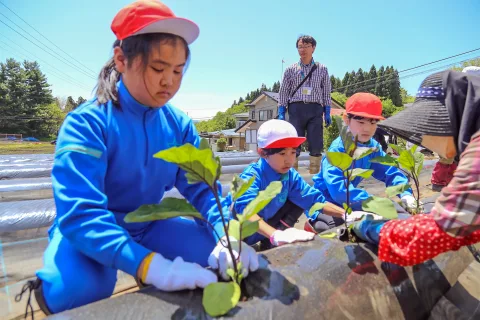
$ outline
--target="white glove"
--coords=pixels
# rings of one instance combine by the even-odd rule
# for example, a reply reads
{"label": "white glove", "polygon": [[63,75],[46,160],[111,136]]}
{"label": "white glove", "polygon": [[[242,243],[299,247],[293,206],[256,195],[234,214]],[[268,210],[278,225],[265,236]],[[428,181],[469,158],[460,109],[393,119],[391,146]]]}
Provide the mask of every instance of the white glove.
{"label": "white glove", "polygon": [[[225,236],[219,242],[210,255],[208,259],[208,264],[214,269],[219,269],[219,272],[223,279],[228,280],[231,278],[227,275],[227,269],[233,269],[233,263],[232,258],[227,247],[223,247],[222,242],[227,246],[227,241]],[[242,273],[244,278],[248,275],[249,271],[253,272],[257,270],[259,266],[258,256],[254,249],[249,246],[244,242],[242,242],[241,247],[240,261],[242,264]],[[232,250],[236,260],[238,261],[239,242],[234,237],[230,237],[230,241],[232,246]]]}
{"label": "white glove", "polygon": [[195,263],[186,262],[180,257],[175,258],[173,261],[166,259],[160,254],[155,253],[152,259],[145,278],[145,283],[150,284],[163,291],[175,291],[187,289],[204,288],[211,283],[218,282],[217,275]]}
{"label": "white glove", "polygon": [[[408,209],[412,210],[417,208],[416,202],[415,198],[411,195],[408,194],[401,197],[402,204],[403,202],[407,208]],[[423,206],[423,204],[421,201],[419,204],[420,208],[424,207]]]}
{"label": "white glove", "polygon": [[292,243],[299,241],[309,241],[314,239],[315,235],[314,233],[309,232],[302,230],[294,228],[289,228],[285,230],[279,230],[275,231],[271,237],[271,243],[275,246],[279,246]]}
{"label": "white glove", "polygon": [[384,220],[385,218],[379,215],[368,212],[362,211],[352,211],[352,213],[348,215],[347,216],[347,222],[352,222],[356,221],[361,220],[363,216],[368,216],[366,215],[372,216],[372,220]]}

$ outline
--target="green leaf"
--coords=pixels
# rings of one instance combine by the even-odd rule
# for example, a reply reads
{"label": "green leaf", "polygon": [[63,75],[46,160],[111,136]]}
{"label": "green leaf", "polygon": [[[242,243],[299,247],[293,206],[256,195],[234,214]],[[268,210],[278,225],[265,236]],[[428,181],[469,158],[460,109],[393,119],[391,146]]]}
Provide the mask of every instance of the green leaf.
{"label": "green leaf", "polygon": [[265,190],[260,191],[256,198],[249,203],[245,208],[242,214],[244,215],[244,220],[248,220],[254,215],[261,211],[267,204],[281,192],[283,186],[280,181],[274,181],[269,184]]}
{"label": "green leaf", "polygon": [[398,153],[399,156],[404,149],[400,146],[393,144],[389,144],[390,147]]}
{"label": "green leaf", "polygon": [[231,188],[232,200],[234,201],[236,200],[244,194],[251,186],[254,182],[256,178],[256,176],[252,176],[248,181],[242,179],[238,176],[234,174],[233,180],[231,184]]}
{"label": "green leaf", "polygon": [[391,197],[402,193],[407,190],[411,188],[412,187],[408,184],[399,184],[399,185],[387,187],[385,191],[387,195],[387,196]]}
{"label": "green leaf", "polygon": [[315,212],[323,209],[326,204],[325,203],[321,203],[317,202],[318,203],[314,203],[313,205],[309,210],[309,216],[310,216]]}
{"label": "green leaf", "polygon": [[160,220],[183,216],[184,217],[193,217],[203,219],[202,215],[190,204],[184,199],[169,198],[164,198],[160,204],[142,205],[136,210],[127,214],[124,219],[125,222],[142,222]]}
{"label": "green leaf", "polygon": [[412,156],[416,151],[418,147],[418,146],[414,144],[409,150],[411,152]]}
{"label": "green leaf", "polygon": [[240,240],[240,222],[236,220],[233,219],[228,222],[229,224],[228,230],[229,236],[231,236],[238,240]]}
{"label": "green leaf", "polygon": [[200,150],[209,149],[210,149],[210,146],[208,140],[204,138],[203,137],[200,141],[199,148]]}
{"label": "green leaf", "polygon": [[337,235],[336,233],[332,232],[331,233],[321,234],[320,233],[319,237],[324,238],[331,239],[336,237]]}
{"label": "green leaf", "polygon": [[204,290],[202,301],[203,306],[208,314],[212,317],[216,317],[221,316],[226,314],[238,304],[240,298],[241,292],[240,286],[234,282],[218,282],[209,284]]}
{"label": "green leaf", "polygon": [[245,221],[245,216],[242,214],[238,214],[237,212],[236,219],[241,223],[239,224],[243,224]]}
{"label": "green leaf", "polygon": [[254,234],[258,231],[259,227],[259,221],[250,221],[248,220],[241,224],[241,230],[242,230],[241,234],[242,240],[249,236],[253,235]]}
{"label": "green leaf", "polygon": [[415,167],[415,161],[413,156],[409,151],[405,150],[403,151],[402,151],[398,159],[398,161],[400,165],[403,169],[408,171],[410,172],[414,171]]}
{"label": "green leaf", "polygon": [[233,280],[235,280],[235,274],[233,269],[232,268],[228,268],[226,272],[228,276],[231,276],[229,277]]}
{"label": "green leaf", "polygon": [[345,210],[347,214],[347,215],[351,214],[353,210],[351,209],[353,208],[349,207],[346,203],[343,203],[343,207]]}
{"label": "green leaf", "polygon": [[[361,177],[367,179],[371,177],[374,171],[375,170],[369,169],[353,168],[355,169],[351,170],[351,179],[353,179],[356,177]],[[346,177],[346,172],[344,173],[345,177]]]}
{"label": "green leaf", "polygon": [[204,181],[211,186],[213,186],[217,178],[219,167],[219,162],[214,159],[212,151],[209,149],[200,150],[191,144],[185,144],[178,147],[174,147],[158,152],[154,155],[155,158],[159,158],[165,161],[177,164],[180,168],[189,173],[188,179],[193,182]]}
{"label": "green leaf", "polygon": [[424,155],[422,153],[418,152],[417,152],[413,154],[415,165],[415,171],[417,175],[417,177],[419,176],[423,168],[424,159]]}
{"label": "green leaf", "polygon": [[373,196],[362,202],[362,209],[365,211],[377,214],[387,219],[394,219],[398,217],[398,214],[392,201],[387,198],[382,198]]}
{"label": "green leaf", "polygon": [[346,150],[347,154],[352,151],[352,144],[354,148],[355,147],[354,138],[352,134],[348,128],[348,126],[343,126],[343,124],[340,130],[340,136],[341,136],[344,147],[344,150]]}
{"label": "green leaf", "polygon": [[354,152],[353,156],[352,156],[354,160],[362,159],[363,158],[376,151],[377,150],[376,148],[362,147],[357,147]]}
{"label": "green leaf", "polygon": [[340,152],[327,152],[327,158],[330,163],[341,170],[344,171],[350,167],[352,163],[353,159],[348,154]]}
{"label": "green leaf", "polygon": [[378,156],[369,160],[372,163],[378,163],[384,165],[398,167],[399,165],[397,159],[394,158],[388,155],[384,155],[386,156]]}

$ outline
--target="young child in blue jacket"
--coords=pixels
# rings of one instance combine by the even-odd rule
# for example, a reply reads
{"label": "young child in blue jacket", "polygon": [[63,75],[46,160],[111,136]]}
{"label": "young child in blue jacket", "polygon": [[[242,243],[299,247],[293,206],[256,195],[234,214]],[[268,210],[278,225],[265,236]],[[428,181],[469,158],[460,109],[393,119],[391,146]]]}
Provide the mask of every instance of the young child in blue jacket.
{"label": "young child in blue jacket", "polygon": [[[114,18],[111,27],[117,39],[113,47],[114,56],[100,72],[95,98],[68,114],[58,135],[52,177],[57,216],[49,232],[49,244],[44,254],[44,267],[37,272],[38,279],[29,283],[41,308],[46,314],[55,313],[81,306],[108,297],[113,293],[119,269],[160,290],[169,291],[200,288],[218,280],[216,274],[204,268],[209,265],[226,278],[226,270],[233,262],[221,258],[229,255],[211,228],[191,220],[179,218],[143,223],[124,223],[125,215],[145,204],[160,203],[165,192],[175,187],[214,227],[221,239],[225,234],[214,196],[205,184],[188,184],[184,171],[177,166],[152,157],[158,151],[189,143],[198,147],[200,139],[190,118],[168,103],[179,89],[190,53],[188,46],[198,37],[199,29],[194,22],[176,17],[170,9],[159,1],[137,1],[123,8]],[[258,268],[258,257],[253,249],[244,243],[240,258],[245,276]],[[227,201],[222,199],[226,219],[230,216]]]}
{"label": "young child in blue jacket", "polygon": [[[250,165],[244,170],[240,177],[245,180],[255,177],[254,183],[243,195],[238,198],[234,205],[235,211],[241,213],[252,200],[273,181],[281,181],[283,185],[282,191],[260,212],[252,219],[259,220],[259,231],[245,240],[250,245],[260,242],[260,250],[268,249],[268,248],[298,241],[306,241],[314,239],[314,233],[294,228],[294,224],[304,211],[307,212],[316,202],[325,203],[325,198],[321,191],[317,190],[306,183],[296,170],[292,168],[296,159],[296,149],[305,141],[305,137],[298,137],[296,129],[286,121],[273,119],[265,122],[260,127],[257,134],[258,152],[261,158],[257,162]],[[328,203],[317,215],[329,215],[341,217],[344,209]]]}
{"label": "young child in blue jacket", "polygon": [[[377,122],[384,119],[382,116],[382,104],[380,99],[375,95],[368,93],[356,93],[349,98],[346,103],[346,113],[343,117],[345,123],[354,137],[358,136],[358,147],[370,147],[377,148],[377,151],[361,159],[354,162],[355,168],[370,169],[374,170],[372,176],[378,180],[385,182],[387,187],[401,184],[408,183],[407,177],[397,168],[376,163],[371,163],[370,160],[378,156],[386,156],[380,143],[372,138],[377,130]],[[346,191],[343,174],[341,170],[332,165],[324,155],[321,162],[321,171],[313,177],[314,187],[325,195],[326,201],[332,202],[340,206],[346,201]],[[351,183],[349,187],[349,192],[352,210],[362,210],[362,202],[371,196],[367,191],[357,187],[364,178],[356,177]],[[341,218],[336,218],[323,215],[319,215],[316,221],[311,220],[306,223],[305,230],[320,232],[339,225],[345,221]],[[415,208],[415,200],[412,194],[412,190],[410,189],[398,195],[408,208]],[[341,137],[337,137],[332,143],[328,150],[330,152],[345,152]]]}

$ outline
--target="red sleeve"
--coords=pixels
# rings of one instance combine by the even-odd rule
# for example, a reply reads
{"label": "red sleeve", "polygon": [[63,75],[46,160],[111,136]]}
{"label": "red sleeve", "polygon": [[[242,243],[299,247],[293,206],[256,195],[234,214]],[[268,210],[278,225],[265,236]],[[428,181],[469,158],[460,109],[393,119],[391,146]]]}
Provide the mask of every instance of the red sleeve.
{"label": "red sleeve", "polygon": [[444,232],[437,224],[430,214],[420,214],[405,220],[392,220],[386,223],[382,228],[380,233],[379,252],[379,260],[389,262],[402,266],[409,266],[418,264],[430,259],[444,252],[453,250],[457,250],[463,246],[480,242],[480,230],[476,230],[467,236],[461,237],[453,237]]}

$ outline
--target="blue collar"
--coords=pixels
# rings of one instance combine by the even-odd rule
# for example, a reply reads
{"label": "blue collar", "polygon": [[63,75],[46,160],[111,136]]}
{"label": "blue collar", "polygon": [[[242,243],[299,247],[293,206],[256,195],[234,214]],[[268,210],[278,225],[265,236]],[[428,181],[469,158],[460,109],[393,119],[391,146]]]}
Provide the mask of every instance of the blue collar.
{"label": "blue collar", "polygon": [[122,110],[127,110],[135,114],[139,114],[143,115],[146,112],[150,110],[156,109],[157,108],[152,108],[144,105],[138,102],[130,93],[125,85],[121,79],[117,84],[117,88],[119,97],[120,106]]}
{"label": "blue collar", "polygon": [[281,174],[275,171],[268,163],[264,158],[260,158],[258,162],[258,164],[261,170],[263,176],[264,175],[268,180],[269,181],[283,181],[288,180],[289,174],[288,172],[284,174]]}
{"label": "blue collar", "polygon": [[300,67],[304,66],[302,67],[313,66],[315,63],[314,59],[312,56],[312,60],[310,64],[303,64],[301,60],[299,60],[298,65]]}

